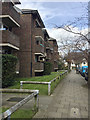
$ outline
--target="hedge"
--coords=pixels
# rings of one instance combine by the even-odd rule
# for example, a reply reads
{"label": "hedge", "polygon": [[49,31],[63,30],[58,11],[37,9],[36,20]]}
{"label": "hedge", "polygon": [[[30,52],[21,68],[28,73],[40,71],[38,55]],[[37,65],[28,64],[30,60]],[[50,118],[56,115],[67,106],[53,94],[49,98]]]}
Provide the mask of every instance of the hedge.
{"label": "hedge", "polygon": [[[15,81],[15,77],[16,73],[15,75],[16,70],[17,58],[16,56],[5,54],[6,55],[2,55],[2,86],[3,88],[13,85]],[[0,56],[0,58],[1,58],[1,57]]]}
{"label": "hedge", "polygon": [[45,62],[44,65],[44,75],[48,75],[51,74],[52,68],[52,64],[48,62]]}

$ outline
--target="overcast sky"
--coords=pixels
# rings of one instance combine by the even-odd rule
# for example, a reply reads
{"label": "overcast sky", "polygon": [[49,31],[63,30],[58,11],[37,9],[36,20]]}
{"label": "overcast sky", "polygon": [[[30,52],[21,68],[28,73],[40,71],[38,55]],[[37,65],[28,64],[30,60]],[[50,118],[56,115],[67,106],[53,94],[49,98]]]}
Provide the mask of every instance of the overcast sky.
{"label": "overcast sky", "polygon": [[60,25],[66,23],[68,22],[66,21],[74,21],[75,17],[79,17],[86,13],[86,11],[85,7],[87,6],[87,2],[82,2],[84,3],[78,2],[29,2],[29,0],[28,1],[26,0],[20,0],[22,4],[18,6],[21,8],[35,9],[39,11],[40,15],[43,20],[46,27],[46,28],[50,27],[49,28],[54,26],[56,23],[56,25]]}
{"label": "overcast sky", "polygon": [[[68,36],[72,36],[73,38],[73,35],[64,31],[65,30],[57,29],[55,27],[55,25],[59,26],[63,24],[67,24],[69,20],[70,22],[71,20],[71,22],[75,20],[76,18],[80,18],[83,14],[84,17],[87,13],[86,8],[88,4],[88,2],[54,2],[56,1],[52,2],[31,2],[31,0],[19,0],[21,1],[21,5],[18,5],[19,8],[22,8],[38,10],[43,21],[45,25],[50,36],[56,38],[58,42],[59,41],[61,40],[59,39],[65,36],[66,39]],[[78,26],[74,29],[78,31],[80,29],[80,25],[76,25]],[[43,0],[38,0],[41,1]],[[85,30],[86,32],[86,27]]]}

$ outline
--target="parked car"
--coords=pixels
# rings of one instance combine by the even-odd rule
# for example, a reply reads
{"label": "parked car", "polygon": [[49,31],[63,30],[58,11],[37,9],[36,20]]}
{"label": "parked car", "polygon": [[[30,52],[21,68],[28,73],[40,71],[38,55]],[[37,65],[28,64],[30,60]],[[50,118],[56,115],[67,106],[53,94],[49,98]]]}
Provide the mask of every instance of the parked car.
{"label": "parked car", "polygon": [[85,72],[88,67],[89,66],[82,66],[82,68],[80,72],[83,77],[85,77]]}
{"label": "parked car", "polygon": [[88,68],[86,68],[85,73],[85,80],[88,81]]}
{"label": "parked car", "polygon": [[82,67],[78,67],[78,70],[81,75]]}

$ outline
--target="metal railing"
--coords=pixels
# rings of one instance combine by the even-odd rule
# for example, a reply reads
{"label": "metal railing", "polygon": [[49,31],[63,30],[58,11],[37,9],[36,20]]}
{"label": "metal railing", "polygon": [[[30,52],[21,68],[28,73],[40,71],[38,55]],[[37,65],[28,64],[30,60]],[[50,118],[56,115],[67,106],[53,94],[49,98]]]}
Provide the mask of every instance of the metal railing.
{"label": "metal railing", "polygon": [[7,120],[10,120],[10,118],[12,114],[13,113],[26,103],[34,97],[35,99],[35,107],[38,112],[39,104],[39,97],[38,99],[39,90],[35,90],[21,89],[0,89],[1,92],[4,93],[30,93],[30,95],[29,95],[19,102],[13,106],[9,109],[4,112],[5,113],[0,114],[0,116],[1,120],[3,120],[7,118]]}
{"label": "metal railing", "polygon": [[20,81],[20,88],[22,89],[23,88],[23,84],[39,84],[48,85],[48,95],[52,94],[51,93],[51,83],[56,81],[58,78],[58,80],[64,75],[68,73],[67,69],[64,73],[59,74],[59,76],[58,76],[52,80],[48,82],[44,82],[34,81]]}

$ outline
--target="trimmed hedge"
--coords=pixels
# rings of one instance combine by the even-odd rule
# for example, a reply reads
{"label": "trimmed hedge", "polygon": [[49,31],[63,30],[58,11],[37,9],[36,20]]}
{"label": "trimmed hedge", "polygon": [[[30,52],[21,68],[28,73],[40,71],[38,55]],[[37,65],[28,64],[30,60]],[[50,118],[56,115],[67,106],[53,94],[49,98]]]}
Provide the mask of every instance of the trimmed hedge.
{"label": "trimmed hedge", "polygon": [[15,81],[15,77],[16,73],[15,74],[16,70],[17,58],[17,57],[12,55],[4,54],[6,55],[2,55],[2,86],[3,88],[13,85]]}
{"label": "trimmed hedge", "polygon": [[52,64],[48,62],[45,62],[44,65],[44,75],[50,75],[52,70]]}

